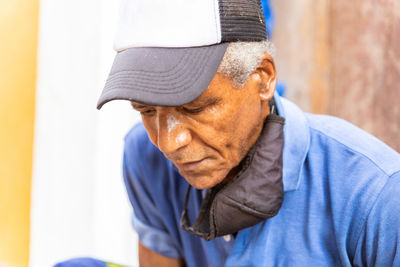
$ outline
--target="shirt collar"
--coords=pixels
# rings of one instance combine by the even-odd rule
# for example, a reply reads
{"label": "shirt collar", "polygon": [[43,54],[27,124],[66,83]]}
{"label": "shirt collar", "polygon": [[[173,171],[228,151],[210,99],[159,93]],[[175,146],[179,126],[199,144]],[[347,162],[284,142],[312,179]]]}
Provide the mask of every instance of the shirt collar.
{"label": "shirt collar", "polygon": [[284,136],[283,161],[283,183],[285,192],[295,190],[297,189],[300,183],[300,176],[305,159],[309,149],[310,141],[310,137],[308,124],[304,114],[296,105],[275,93],[274,97],[279,116],[285,117]]}

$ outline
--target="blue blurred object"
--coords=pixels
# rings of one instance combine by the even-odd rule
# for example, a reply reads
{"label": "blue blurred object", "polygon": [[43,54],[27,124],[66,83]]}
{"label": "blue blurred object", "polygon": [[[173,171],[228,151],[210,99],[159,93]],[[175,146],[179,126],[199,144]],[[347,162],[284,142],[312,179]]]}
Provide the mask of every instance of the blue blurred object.
{"label": "blue blurred object", "polygon": [[278,81],[276,87],[276,89],[277,93],[281,96],[285,96],[286,90],[286,84],[283,82],[279,80]]}
{"label": "blue blurred object", "polygon": [[[273,26],[274,28],[275,19],[272,7],[271,0],[261,0],[261,2],[264,14],[268,38],[271,38],[272,34]],[[286,92],[286,86],[284,82],[278,80],[276,87],[276,90],[280,96],[285,96]]]}
{"label": "blue blurred object", "polygon": [[91,258],[74,258],[76,259],[72,259],[62,262],[58,263],[53,267],[107,267],[107,264],[104,262],[103,261]]}
{"label": "blue blurred object", "polygon": [[274,18],[273,9],[272,11],[270,0],[261,0],[261,2],[264,14],[267,31],[268,37],[269,38],[271,37],[272,31],[274,24]]}

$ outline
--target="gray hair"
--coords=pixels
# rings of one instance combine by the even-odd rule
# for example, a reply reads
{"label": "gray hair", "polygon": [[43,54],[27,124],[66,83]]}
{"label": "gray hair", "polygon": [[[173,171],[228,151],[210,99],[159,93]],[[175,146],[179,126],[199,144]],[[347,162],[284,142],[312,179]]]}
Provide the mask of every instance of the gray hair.
{"label": "gray hair", "polygon": [[255,71],[257,67],[261,62],[261,57],[265,52],[273,56],[275,51],[274,45],[270,41],[266,40],[267,41],[253,42],[233,42],[229,44],[227,50],[219,67],[218,72],[225,75],[232,80],[235,86],[244,86],[246,83],[250,75]]}

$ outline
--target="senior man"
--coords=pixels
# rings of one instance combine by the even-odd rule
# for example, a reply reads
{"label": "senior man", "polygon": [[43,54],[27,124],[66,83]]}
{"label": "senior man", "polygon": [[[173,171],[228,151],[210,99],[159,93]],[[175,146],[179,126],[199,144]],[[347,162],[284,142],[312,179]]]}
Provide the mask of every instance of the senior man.
{"label": "senior man", "polygon": [[129,100],[135,110],[140,112],[143,123],[135,126],[126,137],[124,160],[124,178],[133,209],[133,225],[139,235],[139,257],[141,266],[400,266],[400,155],[372,136],[338,118],[303,113],[296,105],[274,93],[276,82],[276,73],[271,44],[267,39],[261,6],[258,0],[206,0],[178,1],[132,0],[125,3],[116,44],[118,53],[98,106],[115,99]]}

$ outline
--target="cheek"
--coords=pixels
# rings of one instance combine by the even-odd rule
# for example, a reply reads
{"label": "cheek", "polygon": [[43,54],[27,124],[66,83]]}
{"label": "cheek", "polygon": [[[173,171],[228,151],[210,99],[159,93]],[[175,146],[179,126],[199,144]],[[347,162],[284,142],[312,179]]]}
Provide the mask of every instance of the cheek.
{"label": "cheek", "polygon": [[[210,124],[211,127],[207,127],[202,133],[202,138],[204,143],[218,151],[219,154],[224,161],[228,160],[230,165],[231,161],[236,161],[235,150],[237,150],[237,142],[238,140],[237,135],[240,130],[237,126],[235,116],[231,114],[225,116],[220,116],[217,120],[213,120]],[[227,162],[222,165],[228,164]]]}
{"label": "cheek", "polygon": [[250,106],[245,104],[241,106],[240,110],[236,110],[236,112],[232,112],[233,116],[229,116],[224,122],[230,122],[225,125],[223,130],[226,138],[224,144],[224,149],[227,155],[229,155],[230,159],[236,162],[241,160],[250,148],[252,144],[253,140],[258,128],[257,126],[261,124],[260,120],[261,116],[261,106],[257,103],[251,103]]}
{"label": "cheek", "polygon": [[152,120],[143,116],[142,115],[142,120],[144,127],[145,128],[149,138],[152,143],[157,146],[157,131],[156,126],[154,120]]}

